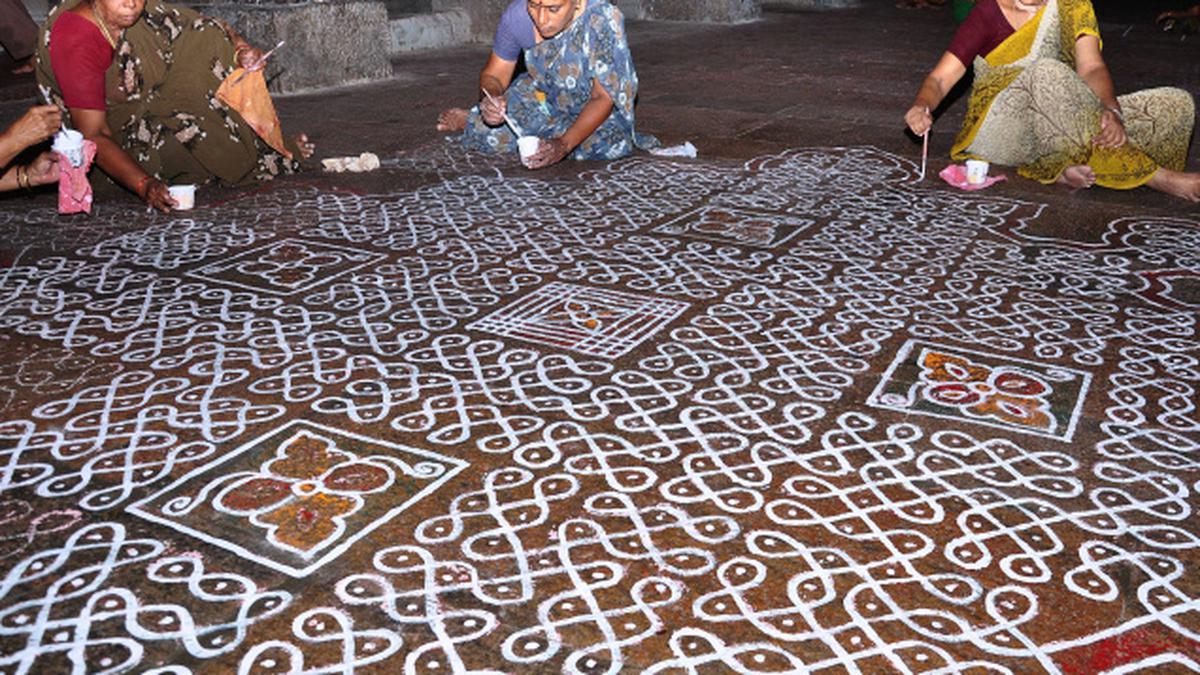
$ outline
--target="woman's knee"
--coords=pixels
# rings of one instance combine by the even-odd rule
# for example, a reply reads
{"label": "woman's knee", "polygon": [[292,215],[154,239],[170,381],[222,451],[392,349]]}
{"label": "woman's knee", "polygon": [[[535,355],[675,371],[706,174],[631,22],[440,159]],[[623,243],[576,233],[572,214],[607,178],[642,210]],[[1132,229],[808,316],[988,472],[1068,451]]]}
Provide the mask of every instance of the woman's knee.
{"label": "woman's knee", "polygon": [[1078,78],[1077,72],[1067,64],[1055,59],[1039,59],[1026,68],[1025,72],[1035,81],[1054,85],[1073,78]]}
{"label": "woman's knee", "polygon": [[1160,87],[1120,97],[1120,102],[1129,101],[1135,109],[1146,109],[1155,120],[1169,128],[1180,126],[1192,127],[1195,121],[1196,109],[1194,98],[1190,92],[1176,87]]}
{"label": "woman's knee", "polygon": [[1164,92],[1168,99],[1168,105],[1174,110],[1178,111],[1178,114],[1182,121],[1194,123],[1196,112],[1195,100],[1191,93],[1183,89],[1172,87],[1165,87]]}

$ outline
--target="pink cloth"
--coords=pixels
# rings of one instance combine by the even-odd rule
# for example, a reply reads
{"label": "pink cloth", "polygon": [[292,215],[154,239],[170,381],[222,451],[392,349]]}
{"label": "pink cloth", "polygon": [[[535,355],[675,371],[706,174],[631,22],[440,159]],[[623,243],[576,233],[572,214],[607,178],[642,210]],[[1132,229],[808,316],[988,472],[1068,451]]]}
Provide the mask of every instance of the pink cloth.
{"label": "pink cloth", "polygon": [[963,190],[971,191],[980,190],[990,186],[998,182],[1006,180],[1006,176],[1002,174],[996,175],[989,175],[981,184],[971,184],[967,182],[966,166],[959,164],[951,164],[941,171],[939,175],[944,181],[953,186]]}
{"label": "pink cloth", "polygon": [[96,154],[96,146],[94,142],[84,139],[83,144],[83,163],[76,168],[65,155],[58,153],[58,161],[60,173],[59,186],[59,203],[58,210],[60,214],[67,214],[81,212],[90,213],[93,200],[93,191],[87,176]]}

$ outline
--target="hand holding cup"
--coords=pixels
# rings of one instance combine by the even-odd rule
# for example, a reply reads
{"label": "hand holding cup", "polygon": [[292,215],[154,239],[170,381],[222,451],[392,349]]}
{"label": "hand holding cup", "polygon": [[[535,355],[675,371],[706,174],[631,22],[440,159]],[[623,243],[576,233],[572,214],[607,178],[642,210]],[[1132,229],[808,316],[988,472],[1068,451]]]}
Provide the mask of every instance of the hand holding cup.
{"label": "hand holding cup", "polygon": [[557,163],[566,157],[570,149],[562,138],[550,138],[548,139],[541,139],[536,151],[528,157],[522,157],[522,161],[527,168],[534,169],[540,169]]}
{"label": "hand holding cup", "polygon": [[169,187],[169,192],[171,197],[175,202],[174,210],[191,210],[195,204],[195,199],[196,185],[192,184],[174,185]]}
{"label": "hand holding cup", "polygon": [[145,203],[150,207],[164,213],[168,213],[177,206],[177,203],[170,193],[169,188],[164,182],[154,177],[150,177],[142,188],[143,193],[140,195]]}
{"label": "hand holding cup", "polygon": [[49,152],[44,152],[27,165],[26,169],[29,182],[31,186],[37,186],[58,183],[60,172],[57,153]]}

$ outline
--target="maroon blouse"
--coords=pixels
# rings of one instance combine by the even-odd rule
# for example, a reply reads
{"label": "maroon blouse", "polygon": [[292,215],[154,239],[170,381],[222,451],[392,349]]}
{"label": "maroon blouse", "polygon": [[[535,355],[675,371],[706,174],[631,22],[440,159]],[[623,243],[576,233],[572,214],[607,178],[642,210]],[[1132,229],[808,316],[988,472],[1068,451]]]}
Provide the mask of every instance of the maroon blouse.
{"label": "maroon blouse", "polygon": [[64,11],[51,28],[49,49],[51,66],[67,107],[94,110],[106,110],[105,87],[105,74],[111,63],[114,51],[97,26],[85,18],[71,11]]}
{"label": "maroon blouse", "polygon": [[974,8],[958,29],[947,51],[957,57],[964,66],[969,68],[977,56],[986,56],[1015,32],[996,0],[978,0]]}

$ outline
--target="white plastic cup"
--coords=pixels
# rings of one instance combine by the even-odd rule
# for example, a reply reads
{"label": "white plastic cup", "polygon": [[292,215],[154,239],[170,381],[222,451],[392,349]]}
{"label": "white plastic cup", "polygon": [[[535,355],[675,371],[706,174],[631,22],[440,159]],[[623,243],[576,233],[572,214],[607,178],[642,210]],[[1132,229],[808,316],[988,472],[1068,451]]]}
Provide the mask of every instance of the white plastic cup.
{"label": "white plastic cup", "polygon": [[541,139],[536,136],[522,136],[517,140],[519,153],[522,163],[528,165],[528,159],[537,152]]}
{"label": "white plastic cup", "polygon": [[169,187],[169,193],[176,203],[174,210],[189,210],[195,207],[195,194],[196,186],[192,184],[190,185],[175,185]]}
{"label": "white plastic cup", "polygon": [[52,146],[52,150],[63,155],[75,167],[80,167],[83,163],[83,144],[84,138],[81,132],[69,129],[63,129],[55,134]]}
{"label": "white plastic cup", "polygon": [[984,183],[988,177],[989,163],[981,160],[967,160],[966,165],[966,175],[967,183],[973,185],[979,185]]}

